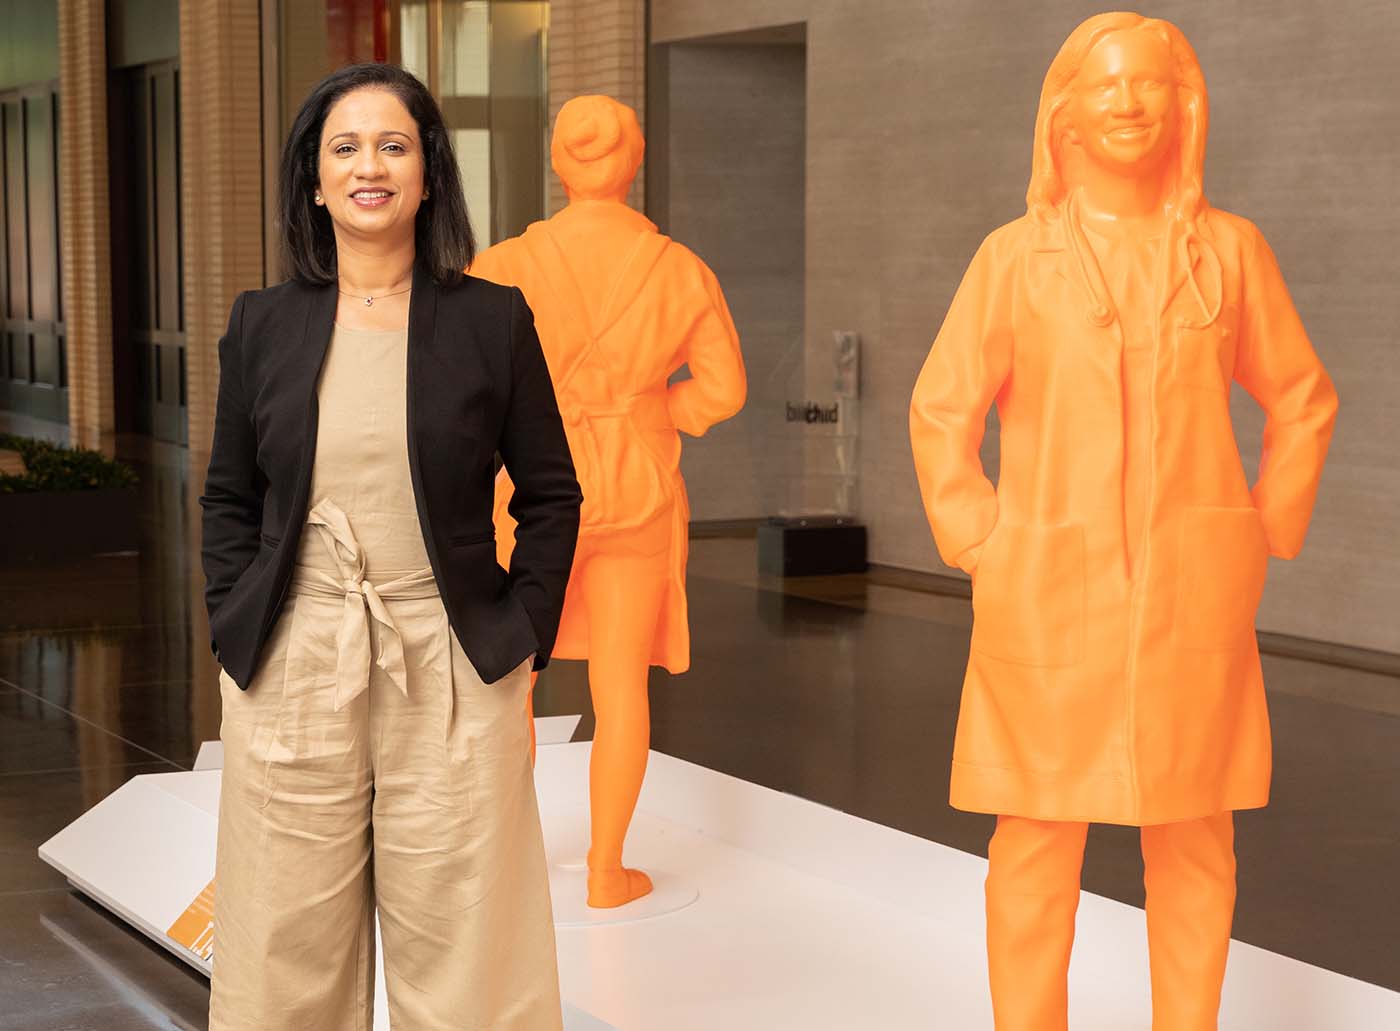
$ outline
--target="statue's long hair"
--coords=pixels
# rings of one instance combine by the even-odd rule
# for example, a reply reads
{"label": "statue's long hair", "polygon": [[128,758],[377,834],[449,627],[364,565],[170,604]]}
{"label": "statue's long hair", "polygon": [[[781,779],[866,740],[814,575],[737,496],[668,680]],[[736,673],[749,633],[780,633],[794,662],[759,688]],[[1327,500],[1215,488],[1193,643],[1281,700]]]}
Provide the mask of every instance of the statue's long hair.
{"label": "statue's long hair", "polygon": [[1190,280],[1208,325],[1218,316],[1221,279],[1218,256],[1210,244],[1210,229],[1205,218],[1210,207],[1205,199],[1205,135],[1210,124],[1210,106],[1205,95],[1205,77],[1195,51],[1173,22],[1115,10],[1083,20],[1064,42],[1046,74],[1036,118],[1035,151],[1030,159],[1030,184],[1026,192],[1026,213],[1042,226],[1057,219],[1068,193],[1063,166],[1064,128],[1057,123],[1071,96],[1076,77],[1092,49],[1114,32],[1132,31],[1151,32],[1168,45],[1177,100],[1178,131],[1170,158],[1173,170],[1168,192],[1169,237],[1174,259],[1190,268],[1194,265],[1193,248],[1215,266],[1214,301],[1207,301],[1194,274]]}

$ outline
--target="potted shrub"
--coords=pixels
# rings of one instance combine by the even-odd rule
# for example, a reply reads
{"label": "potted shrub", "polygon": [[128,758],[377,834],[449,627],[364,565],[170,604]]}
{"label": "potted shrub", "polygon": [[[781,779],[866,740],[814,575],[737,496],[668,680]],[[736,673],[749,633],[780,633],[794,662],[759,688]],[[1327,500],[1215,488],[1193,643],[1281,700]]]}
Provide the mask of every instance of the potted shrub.
{"label": "potted shrub", "polygon": [[139,542],[137,476],[131,467],[88,449],[76,448],[0,433],[0,453],[10,452],[10,461],[0,465],[0,515],[0,562],[36,561],[137,549]]}

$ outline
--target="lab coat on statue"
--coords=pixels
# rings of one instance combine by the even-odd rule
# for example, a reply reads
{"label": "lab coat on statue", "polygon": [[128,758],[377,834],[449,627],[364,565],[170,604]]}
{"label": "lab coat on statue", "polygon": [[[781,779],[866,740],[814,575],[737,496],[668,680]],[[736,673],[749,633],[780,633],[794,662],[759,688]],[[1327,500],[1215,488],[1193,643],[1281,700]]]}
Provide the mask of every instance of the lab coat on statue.
{"label": "lab coat on statue", "polygon": [[[680,430],[697,437],[736,412],[745,395],[745,375],[735,330],[719,285],[708,267],[688,249],[661,234],[645,216],[618,202],[577,200],[549,220],[533,224],[521,235],[493,246],[476,259],[472,274],[520,288],[534,311],[584,497],[579,537],[601,534],[624,535],[659,517],[669,524],[668,564],[670,583],[658,622],[650,661],[674,674],[688,670],[690,653],[685,585],[689,508],[680,469]],[[581,260],[558,242],[560,230],[584,237],[626,238],[626,258],[601,297],[583,290],[571,262]],[[570,584],[553,655],[567,659],[588,659],[588,613]],[[506,508],[512,487],[504,472],[498,482],[496,511],[498,558],[507,568],[515,530]],[[668,379],[684,365],[692,376],[668,387]]]}
{"label": "lab coat on statue", "polygon": [[[1203,71],[1191,45],[1173,24],[1121,11],[1086,18],[1065,40],[1046,74],[1037,113],[1026,215],[990,234],[974,257],[915,386],[910,437],[925,507],[941,556],[972,575],[974,623],[953,756],[951,803],[961,809],[997,814],[985,881],[988,972],[996,1031],[1068,1031],[1069,972],[1088,826],[1094,822],[1140,826],[1154,1031],[1216,1031],[1238,884],[1233,812],[1267,804],[1271,770],[1269,721],[1253,624],[1271,556],[1291,559],[1303,545],[1336,413],[1337,397],[1300,324],[1274,256],[1255,225],[1208,205],[1203,187],[1209,106]],[[1249,487],[1230,420],[1231,384],[1238,383],[1263,407],[1267,418],[1258,481]],[[978,460],[986,416],[995,403],[1001,427],[999,479],[993,487]]]}
{"label": "lab coat on statue", "polygon": [[[942,559],[973,574],[974,628],[954,751],[951,802],[959,809],[1053,820],[1155,825],[1266,805],[1270,780],[1270,732],[1254,626],[1269,555],[1291,559],[1302,547],[1336,411],[1335,393],[1302,328],[1270,248],[1251,222],[1218,210],[1208,211],[1206,244],[1177,230],[1162,245],[1186,256],[1160,292],[1152,352],[1139,396],[1123,389],[1123,332],[1070,203],[1058,219],[1021,218],[991,233],[973,259],[916,385],[910,427],[923,499]],[[1252,492],[1242,467],[1228,411],[1231,382],[1245,388],[1267,412],[1263,460]],[[1133,403],[1147,406],[1138,497],[1125,497],[1124,429]],[[977,457],[987,411],[995,401],[1001,428],[1000,483],[989,482]],[[1127,541],[1132,522],[1142,536]]]}

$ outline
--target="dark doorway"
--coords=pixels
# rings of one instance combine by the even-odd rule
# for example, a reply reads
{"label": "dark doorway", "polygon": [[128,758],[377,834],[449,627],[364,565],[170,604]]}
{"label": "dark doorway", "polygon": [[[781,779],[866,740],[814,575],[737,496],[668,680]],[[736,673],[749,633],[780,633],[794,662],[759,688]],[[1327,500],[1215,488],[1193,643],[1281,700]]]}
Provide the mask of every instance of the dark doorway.
{"label": "dark doorway", "polygon": [[[795,511],[824,511],[840,474],[835,437],[820,436],[786,420],[787,402],[829,396],[809,389],[805,324],[806,27],[798,23],[652,46],[648,83],[647,210],[661,229],[697,253],[717,275],[740,335],[750,391],[743,412],[698,440],[686,441],[681,468],[691,488],[692,519],[700,521],[746,520]],[[829,380],[811,385],[829,390]]]}
{"label": "dark doorway", "polygon": [[113,71],[109,85],[110,200],[112,215],[113,325],[114,367],[118,428],[181,444],[188,442],[181,233],[179,138],[179,71],[176,61],[164,61]]}
{"label": "dark doorway", "polygon": [[0,408],[66,424],[67,418],[67,385],[61,301],[58,200],[58,100],[56,83],[48,83],[0,93],[0,213],[4,214],[0,234]]}

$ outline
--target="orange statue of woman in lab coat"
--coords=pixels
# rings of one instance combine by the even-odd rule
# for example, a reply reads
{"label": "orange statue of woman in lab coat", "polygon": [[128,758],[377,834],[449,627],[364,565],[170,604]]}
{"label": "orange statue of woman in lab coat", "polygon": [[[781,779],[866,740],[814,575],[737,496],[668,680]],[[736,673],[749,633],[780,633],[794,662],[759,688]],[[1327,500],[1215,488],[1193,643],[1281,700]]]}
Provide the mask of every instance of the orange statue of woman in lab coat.
{"label": "orange statue of woman in lab coat", "polygon": [[[1103,14],[1078,26],[1052,63],[1040,98],[1027,215],[991,233],[974,257],[919,378],[911,407],[911,434],[923,501],[942,557],[973,575],[974,628],[954,751],[951,803],[959,809],[998,814],[985,893],[991,986],[997,1031],[1063,1031],[1067,1026],[1067,976],[1087,822],[1141,826],[1155,1031],[1215,1029],[1236,894],[1232,812],[1267,804],[1271,739],[1253,622],[1270,555],[1291,559],[1303,544],[1335,416],[1337,395],[1307,339],[1268,244],[1250,221],[1209,207],[1201,190],[1208,101],[1198,59],[1178,28],[1131,14]],[[1228,412],[1232,381],[1250,393],[1267,413],[1263,459],[1252,491],[1242,468]],[[986,412],[994,402],[1002,424],[1000,479],[994,487],[977,461]]]}
{"label": "orange statue of woman in lab coat", "polygon": [[[590,772],[591,844],[588,856],[588,904],[597,907],[620,906],[652,890],[647,874],[622,866],[623,844],[645,773],[649,742],[648,666],[655,664],[679,674],[690,666],[685,583],[689,509],[679,467],[681,431],[696,437],[739,411],[747,393],[738,337],[716,277],[701,260],[624,203],[643,156],[644,140],[633,109],[604,96],[582,96],[565,103],[556,120],[550,156],[570,200],[564,210],[479,255],[471,273],[521,289],[535,315],[584,497],[578,546],[553,657],[587,660],[596,721]],[[507,566],[514,532],[505,506],[513,487],[502,472],[496,505],[499,558]],[[684,365],[691,378],[667,385]]]}

